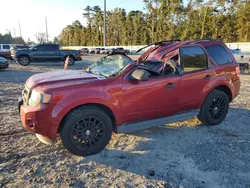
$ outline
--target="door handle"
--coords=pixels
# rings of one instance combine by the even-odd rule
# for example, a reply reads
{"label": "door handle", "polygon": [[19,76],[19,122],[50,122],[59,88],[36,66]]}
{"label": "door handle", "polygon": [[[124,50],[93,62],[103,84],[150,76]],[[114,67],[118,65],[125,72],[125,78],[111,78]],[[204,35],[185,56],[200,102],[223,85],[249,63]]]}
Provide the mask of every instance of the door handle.
{"label": "door handle", "polygon": [[211,79],[212,76],[210,75],[206,75],[204,78],[204,80],[208,80]]}
{"label": "door handle", "polygon": [[172,88],[176,87],[176,84],[174,83],[169,83],[164,86],[167,88]]}

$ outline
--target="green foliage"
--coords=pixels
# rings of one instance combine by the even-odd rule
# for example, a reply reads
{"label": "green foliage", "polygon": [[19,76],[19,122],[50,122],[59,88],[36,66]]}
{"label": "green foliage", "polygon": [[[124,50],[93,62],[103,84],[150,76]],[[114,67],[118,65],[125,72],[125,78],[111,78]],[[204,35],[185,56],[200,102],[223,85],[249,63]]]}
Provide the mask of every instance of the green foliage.
{"label": "green foliage", "polygon": [[0,44],[9,44],[13,43],[13,39],[10,33],[4,34],[3,36],[0,32]]}
{"label": "green foliage", "polygon": [[[139,11],[131,11],[127,13],[124,9],[116,8],[111,11],[107,11],[107,45],[144,45],[155,41],[181,39],[182,40],[188,40],[205,38],[220,39],[226,42],[245,42],[250,41],[250,0],[191,0],[185,1],[185,7],[182,0],[144,0],[145,6],[145,12]],[[87,21],[87,26],[82,26],[80,22],[76,21],[64,28],[59,37],[60,44],[64,45],[81,46],[98,46],[103,44],[103,21],[103,12],[99,6],[92,7],[88,6],[84,9],[83,16]]]}
{"label": "green foliage", "polygon": [[13,38],[10,33],[4,34],[3,36],[0,32],[0,44],[26,44],[23,38],[21,37],[19,37]]}

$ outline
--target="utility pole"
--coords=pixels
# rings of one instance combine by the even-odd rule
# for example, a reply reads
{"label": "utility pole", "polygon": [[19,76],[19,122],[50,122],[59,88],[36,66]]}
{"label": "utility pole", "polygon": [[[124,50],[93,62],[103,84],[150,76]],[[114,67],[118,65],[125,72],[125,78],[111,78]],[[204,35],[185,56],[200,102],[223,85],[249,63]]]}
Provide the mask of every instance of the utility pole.
{"label": "utility pole", "polygon": [[16,39],[16,30],[14,26],[14,36]]}
{"label": "utility pole", "polygon": [[45,17],[45,22],[46,30],[46,34],[47,44],[48,42],[48,34],[47,21],[47,17]]}
{"label": "utility pole", "polygon": [[19,23],[19,28],[20,36],[22,39],[22,35],[20,21]]}
{"label": "utility pole", "polygon": [[105,48],[106,44],[106,0],[104,0],[104,44],[103,44]]}
{"label": "utility pole", "polygon": [[16,31],[15,27],[13,28],[14,32],[13,44],[17,43],[16,42]]}

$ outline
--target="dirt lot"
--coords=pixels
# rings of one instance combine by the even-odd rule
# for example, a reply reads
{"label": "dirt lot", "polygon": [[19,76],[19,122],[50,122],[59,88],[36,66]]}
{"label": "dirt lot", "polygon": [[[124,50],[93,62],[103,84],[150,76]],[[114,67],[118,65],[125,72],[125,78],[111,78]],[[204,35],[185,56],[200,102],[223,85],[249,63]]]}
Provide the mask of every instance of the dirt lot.
{"label": "dirt lot", "polygon": [[[79,187],[95,187],[99,186],[108,187],[197,187],[238,187],[242,188],[250,186],[250,75],[245,75],[241,77],[242,82],[241,93],[232,104],[227,118],[220,126],[210,127],[202,126],[196,118],[188,121],[162,126],[131,134],[114,135],[108,147],[102,152],[96,155],[84,158],[70,155],[63,147],[59,138],[57,144],[53,146],[47,146],[39,142],[35,136],[22,128],[16,105],[17,99],[20,95],[26,79],[33,74],[40,72],[62,69],[63,64],[41,64],[22,67],[16,64],[11,64],[10,69],[0,72],[0,187],[66,187],[70,186]],[[92,62],[83,61],[71,68],[79,69]]]}

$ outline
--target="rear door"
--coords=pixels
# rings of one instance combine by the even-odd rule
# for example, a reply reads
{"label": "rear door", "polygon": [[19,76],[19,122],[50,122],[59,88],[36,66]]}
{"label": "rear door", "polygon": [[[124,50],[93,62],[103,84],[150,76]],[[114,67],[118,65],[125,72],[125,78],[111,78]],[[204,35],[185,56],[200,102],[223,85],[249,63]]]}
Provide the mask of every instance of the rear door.
{"label": "rear door", "polygon": [[59,46],[57,45],[50,44],[52,45],[45,45],[44,51],[43,53],[44,59],[50,61],[54,61],[59,60]]}
{"label": "rear door", "polygon": [[192,45],[194,46],[189,46],[180,48],[180,55],[181,67],[183,72],[182,79],[182,99],[181,103],[187,107],[189,109],[199,109],[201,101],[203,101],[204,97],[204,90],[209,81],[213,79],[215,76],[214,70],[207,55],[205,51],[201,46],[197,45]]}
{"label": "rear door", "polygon": [[212,59],[216,64],[217,66],[216,70],[217,74],[225,75],[232,80],[237,80],[238,78],[239,77],[235,75],[235,72],[237,64],[236,64],[235,60],[227,48],[220,44],[216,44],[216,45],[205,46],[205,48],[207,52]]}

